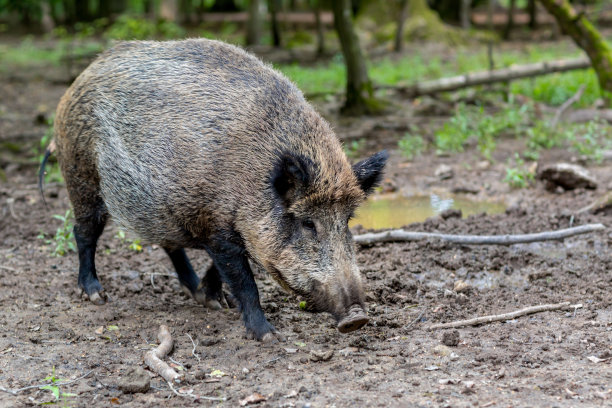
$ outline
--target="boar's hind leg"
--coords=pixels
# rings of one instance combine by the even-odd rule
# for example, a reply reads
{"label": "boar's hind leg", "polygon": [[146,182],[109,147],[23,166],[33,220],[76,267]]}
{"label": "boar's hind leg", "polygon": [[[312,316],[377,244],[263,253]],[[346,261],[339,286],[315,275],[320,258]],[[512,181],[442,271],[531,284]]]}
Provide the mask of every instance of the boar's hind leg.
{"label": "boar's hind leg", "polygon": [[261,307],[260,303],[258,290],[246,255],[242,249],[236,245],[228,242],[222,242],[223,250],[215,251],[210,248],[208,250],[218,270],[222,280],[229,285],[231,293],[238,302],[247,331],[247,337],[267,342],[278,340],[282,340],[282,337],[276,330],[267,320]]}
{"label": "boar's hind leg", "polygon": [[194,271],[192,266],[183,248],[172,250],[168,248],[164,248],[173,263],[182,287],[199,303],[211,309],[216,310],[222,309],[225,301],[221,287],[221,282],[214,264],[207,272],[204,279],[200,282],[200,280]]}
{"label": "boar's hind leg", "polygon": [[107,219],[107,214],[106,209],[103,203],[100,201],[87,209],[82,205],[74,205],[76,223],[74,229],[75,240],[77,244],[79,261],[79,271],[78,282],[79,286],[88,296],[91,302],[98,305],[104,304],[106,300],[106,296],[98,279],[95,266],[95,254],[97,242],[104,229]]}

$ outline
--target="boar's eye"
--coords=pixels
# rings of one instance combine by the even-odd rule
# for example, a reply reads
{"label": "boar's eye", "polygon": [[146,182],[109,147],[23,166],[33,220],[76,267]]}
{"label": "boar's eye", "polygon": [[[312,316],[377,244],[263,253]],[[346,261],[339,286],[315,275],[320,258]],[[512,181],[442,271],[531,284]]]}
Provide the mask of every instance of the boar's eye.
{"label": "boar's eye", "polygon": [[302,227],[313,232],[314,233],[316,233],[316,228],[315,223],[311,220],[313,219],[304,219],[302,222]]}

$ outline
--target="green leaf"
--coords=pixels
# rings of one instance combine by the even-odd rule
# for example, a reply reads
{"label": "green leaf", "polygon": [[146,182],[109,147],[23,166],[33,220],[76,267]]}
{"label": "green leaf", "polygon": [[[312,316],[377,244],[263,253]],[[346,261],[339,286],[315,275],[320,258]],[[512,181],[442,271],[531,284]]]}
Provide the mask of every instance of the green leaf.
{"label": "green leaf", "polygon": [[41,389],[45,389],[50,390],[53,394],[56,400],[58,400],[60,395],[60,391],[58,386],[52,385],[47,385],[39,388]]}

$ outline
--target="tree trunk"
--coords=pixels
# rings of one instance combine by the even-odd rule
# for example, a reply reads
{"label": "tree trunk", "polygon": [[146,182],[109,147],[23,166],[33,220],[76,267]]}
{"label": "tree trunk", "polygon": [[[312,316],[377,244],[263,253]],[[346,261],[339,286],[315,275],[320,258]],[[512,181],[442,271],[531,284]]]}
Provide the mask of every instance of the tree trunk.
{"label": "tree trunk", "polygon": [[176,22],[178,17],[178,0],[161,0],[160,11],[160,17],[168,21]]}
{"label": "tree trunk", "polygon": [[247,28],[246,45],[259,45],[261,41],[262,34],[262,30],[263,22],[261,10],[261,0],[251,0],[249,4],[249,16],[247,24]]}
{"label": "tree trunk", "polygon": [[579,14],[575,11],[567,0],[540,0],[541,4],[552,14],[563,31],[572,37],[575,43],[585,51],[588,56],[597,75],[602,95],[608,106],[612,106],[612,49],[609,45],[584,14]]}
{"label": "tree trunk", "polygon": [[469,29],[471,24],[470,21],[470,12],[471,0],[461,0],[460,11],[460,19],[461,27],[464,29]]}
{"label": "tree trunk", "polygon": [[398,15],[397,26],[396,31],[394,48],[395,52],[401,52],[403,47],[403,36],[406,17],[407,16],[409,0],[400,0],[400,11]]}
{"label": "tree trunk", "polygon": [[537,28],[537,13],[536,0],[528,0],[528,4],[527,6],[529,17],[529,21],[528,25],[530,29],[534,29]]}
{"label": "tree trunk", "polygon": [[507,23],[503,33],[503,39],[508,40],[510,37],[510,35],[514,25],[514,16],[516,5],[516,0],[510,0],[507,12]]}
{"label": "tree trunk", "polygon": [[55,27],[54,20],[51,15],[51,5],[46,1],[42,1],[40,7],[41,5],[41,25],[44,32],[47,33],[52,32]]}
{"label": "tree trunk", "polygon": [[334,24],[340,41],[345,63],[347,78],[346,101],[342,109],[342,114],[353,115],[360,115],[372,112],[371,105],[373,105],[373,91],[372,84],[368,76],[366,64],[359,43],[358,38],[354,30],[351,11],[351,0],[333,0],[332,5],[334,17]]}
{"label": "tree trunk", "polygon": [[317,55],[322,56],[325,52],[325,45],[324,26],[321,19],[321,0],[313,0],[314,12],[315,20],[316,24],[317,42]]}
{"label": "tree trunk", "polygon": [[277,18],[277,14],[280,10],[281,6],[281,0],[268,0],[268,5],[271,18],[271,31],[273,43],[273,47],[281,47],[281,39],[279,23]]}

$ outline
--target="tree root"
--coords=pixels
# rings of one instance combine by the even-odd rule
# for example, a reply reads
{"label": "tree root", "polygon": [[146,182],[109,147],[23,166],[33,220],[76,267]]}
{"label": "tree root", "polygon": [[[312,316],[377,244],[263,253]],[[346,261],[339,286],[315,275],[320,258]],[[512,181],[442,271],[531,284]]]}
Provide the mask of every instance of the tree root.
{"label": "tree root", "polygon": [[455,328],[467,326],[471,326],[499,321],[510,320],[522,316],[546,311],[550,311],[562,309],[575,309],[582,308],[582,304],[570,305],[570,302],[563,302],[563,303],[532,306],[516,311],[498,315],[491,315],[446,323],[434,324],[428,327],[427,330],[445,329],[450,328]]}
{"label": "tree root", "polygon": [[167,382],[171,383],[180,384],[182,377],[177,372],[161,359],[171,351],[173,346],[173,340],[167,326],[161,325],[158,335],[158,339],[160,343],[158,347],[146,353],[144,357],[144,360],[146,364],[151,370],[164,378]]}

